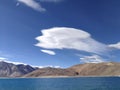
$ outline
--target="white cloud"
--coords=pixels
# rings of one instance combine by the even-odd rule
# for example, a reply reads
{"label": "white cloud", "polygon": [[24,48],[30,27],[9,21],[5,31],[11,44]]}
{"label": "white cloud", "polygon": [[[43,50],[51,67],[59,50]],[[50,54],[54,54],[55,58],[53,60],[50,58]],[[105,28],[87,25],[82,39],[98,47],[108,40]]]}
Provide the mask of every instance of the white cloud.
{"label": "white cloud", "polygon": [[119,42],[115,44],[113,44],[107,45],[112,48],[120,49],[120,42]]}
{"label": "white cloud", "polygon": [[54,27],[56,28],[45,29],[41,31],[42,33],[42,35],[37,37],[36,36],[36,40],[38,40],[38,43],[34,45],[36,46],[48,49],[71,49],[83,51],[88,52],[99,54],[103,54],[102,53],[107,51],[107,46],[104,44],[97,41],[93,39],[89,33],[80,29],[71,28],[63,27]]}
{"label": "white cloud", "polygon": [[88,63],[100,63],[105,61],[103,58],[97,55],[94,55],[90,56],[85,56],[81,58],[80,57],[81,62]]}
{"label": "white cloud", "polygon": [[53,68],[63,68],[59,66],[47,65],[45,66],[34,66],[32,67],[44,68],[50,67]]}
{"label": "white cloud", "polygon": [[8,58],[0,57],[0,60],[6,60]]}
{"label": "white cloud", "polygon": [[40,51],[48,54],[51,55],[55,55],[56,53],[54,51],[48,50],[42,50]]}
{"label": "white cloud", "polygon": [[64,1],[62,0],[39,0],[42,2],[56,2],[54,3],[59,2]]}
{"label": "white cloud", "polygon": [[27,6],[32,8],[32,9],[42,12],[47,10],[41,6],[40,3],[39,3],[34,0],[18,0],[18,2],[25,4]]}

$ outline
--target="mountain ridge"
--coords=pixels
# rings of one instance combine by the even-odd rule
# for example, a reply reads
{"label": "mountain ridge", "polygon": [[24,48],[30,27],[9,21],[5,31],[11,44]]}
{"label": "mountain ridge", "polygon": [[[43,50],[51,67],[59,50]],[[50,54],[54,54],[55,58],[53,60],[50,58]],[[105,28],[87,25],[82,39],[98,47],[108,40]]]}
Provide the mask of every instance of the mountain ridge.
{"label": "mountain ridge", "polygon": [[26,78],[33,77],[31,78],[39,77],[37,78],[42,77],[60,77],[62,76],[67,77],[65,76],[69,77],[76,76],[74,77],[93,76],[120,76],[120,63],[116,62],[110,62],[94,63],[89,63],[73,65],[73,66],[66,68],[57,68],[49,67],[41,68],[33,67],[29,65],[19,64],[15,65],[15,64],[3,61],[0,61],[0,77],[7,77],[12,78],[19,77]]}

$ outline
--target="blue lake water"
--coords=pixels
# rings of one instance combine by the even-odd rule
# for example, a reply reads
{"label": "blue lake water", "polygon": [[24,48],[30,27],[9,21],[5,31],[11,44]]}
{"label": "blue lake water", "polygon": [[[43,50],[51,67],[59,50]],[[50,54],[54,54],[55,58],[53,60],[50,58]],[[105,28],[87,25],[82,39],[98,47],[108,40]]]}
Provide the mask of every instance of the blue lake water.
{"label": "blue lake water", "polygon": [[83,77],[79,78],[34,78],[18,79],[0,79],[0,90],[120,90],[120,78],[118,77]]}

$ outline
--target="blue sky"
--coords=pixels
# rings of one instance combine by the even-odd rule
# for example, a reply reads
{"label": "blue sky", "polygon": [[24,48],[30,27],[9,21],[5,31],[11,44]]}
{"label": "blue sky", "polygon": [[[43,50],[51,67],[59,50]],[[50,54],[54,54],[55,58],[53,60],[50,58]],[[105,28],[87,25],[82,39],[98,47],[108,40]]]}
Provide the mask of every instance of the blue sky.
{"label": "blue sky", "polygon": [[120,55],[120,18],[120,0],[0,0],[0,58],[2,59],[6,58],[8,60],[15,62],[20,62],[25,63],[36,66],[44,66],[48,65],[66,67],[77,64],[82,63],[88,63],[108,61],[120,61],[119,57]]}

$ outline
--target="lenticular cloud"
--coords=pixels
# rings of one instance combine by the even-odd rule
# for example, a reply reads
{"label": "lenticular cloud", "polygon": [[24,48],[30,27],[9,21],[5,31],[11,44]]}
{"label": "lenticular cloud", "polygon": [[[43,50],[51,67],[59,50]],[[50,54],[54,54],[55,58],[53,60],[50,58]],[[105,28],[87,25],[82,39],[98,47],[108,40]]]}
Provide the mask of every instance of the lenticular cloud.
{"label": "lenticular cloud", "polygon": [[53,28],[41,30],[42,35],[37,37],[36,36],[36,40],[38,40],[38,43],[34,46],[36,46],[46,49],[71,49],[83,51],[88,52],[99,54],[107,50],[107,46],[104,44],[97,41],[93,39],[89,33],[80,29],[71,28],[63,27],[56,27],[54,28]]}

